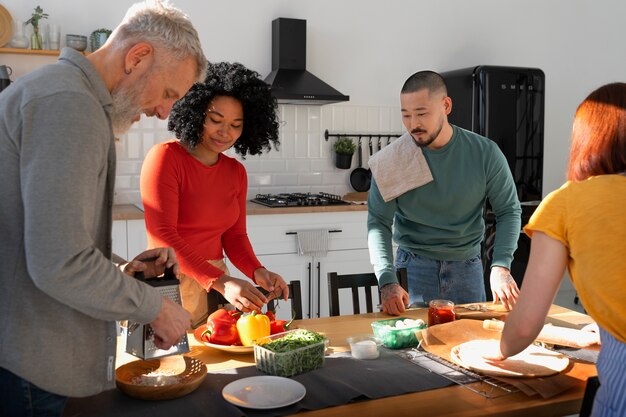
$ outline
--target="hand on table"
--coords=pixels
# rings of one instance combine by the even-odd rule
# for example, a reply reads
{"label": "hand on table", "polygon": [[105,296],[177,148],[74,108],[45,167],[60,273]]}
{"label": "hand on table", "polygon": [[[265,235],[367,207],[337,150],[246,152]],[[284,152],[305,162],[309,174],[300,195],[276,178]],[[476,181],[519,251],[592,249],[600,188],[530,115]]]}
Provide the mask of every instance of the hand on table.
{"label": "hand on table", "polygon": [[381,299],[383,310],[383,312],[392,315],[401,315],[405,310],[405,306],[409,304],[409,294],[397,283],[391,283],[393,284],[388,284],[382,287],[381,292]]}
{"label": "hand on table", "polygon": [[491,268],[490,279],[490,284],[494,303],[501,301],[507,311],[511,311],[519,296],[519,289],[509,270],[506,268],[498,266],[494,266]]}

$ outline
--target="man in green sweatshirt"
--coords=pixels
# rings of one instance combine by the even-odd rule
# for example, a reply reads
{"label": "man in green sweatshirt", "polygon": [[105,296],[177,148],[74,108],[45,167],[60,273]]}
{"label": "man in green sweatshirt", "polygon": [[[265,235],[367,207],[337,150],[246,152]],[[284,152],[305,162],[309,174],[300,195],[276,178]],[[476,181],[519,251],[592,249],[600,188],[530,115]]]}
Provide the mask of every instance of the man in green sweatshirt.
{"label": "man in green sweatshirt", "polygon": [[[422,159],[429,178],[416,187],[410,185],[401,190],[402,194],[388,192],[389,183],[385,169],[373,170],[373,178],[368,200],[368,244],[372,263],[381,288],[383,311],[395,315],[401,314],[409,302],[424,301],[440,298],[452,300],[456,303],[480,302],[486,299],[480,250],[484,232],[483,210],[487,199],[496,215],[497,229],[490,280],[494,301],[500,299],[507,308],[511,308],[520,292],[509,270],[521,228],[521,211],[514,182],[506,160],[496,143],[484,137],[450,124],[447,119],[453,107],[442,76],[432,71],[421,71],[409,77],[402,88],[400,97],[402,118],[407,133],[377,154],[376,159],[388,162],[379,166],[395,167],[395,175],[405,176],[391,185],[396,188],[404,182],[411,185],[411,178],[417,175],[411,164],[418,158]],[[396,268],[407,268],[409,293],[399,286],[395,273]],[[394,241],[399,245],[394,266],[392,248],[392,229]],[[407,160],[407,153],[411,162],[407,164],[402,162]]]}

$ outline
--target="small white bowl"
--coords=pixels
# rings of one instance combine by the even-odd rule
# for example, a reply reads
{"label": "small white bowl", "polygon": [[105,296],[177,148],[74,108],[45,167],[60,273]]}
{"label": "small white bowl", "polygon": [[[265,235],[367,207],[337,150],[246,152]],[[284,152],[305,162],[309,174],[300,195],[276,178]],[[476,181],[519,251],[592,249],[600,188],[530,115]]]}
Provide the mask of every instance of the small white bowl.
{"label": "small white bowl", "polygon": [[379,350],[381,343],[381,341],[371,334],[365,334],[363,335],[358,335],[347,338],[347,341],[350,345],[352,356],[356,359],[364,359],[369,360],[378,358],[380,353]]}

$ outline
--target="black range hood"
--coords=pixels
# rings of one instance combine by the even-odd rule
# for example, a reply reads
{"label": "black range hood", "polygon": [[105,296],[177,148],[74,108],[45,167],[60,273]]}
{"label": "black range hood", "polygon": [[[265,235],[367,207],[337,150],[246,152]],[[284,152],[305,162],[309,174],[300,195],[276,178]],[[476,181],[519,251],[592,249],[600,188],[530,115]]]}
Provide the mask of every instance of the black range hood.
{"label": "black range hood", "polygon": [[264,79],[271,87],[272,93],[280,104],[289,104],[320,105],[348,101],[350,96],[344,95],[306,70],[306,20],[283,18],[278,18],[272,21],[272,72]]}

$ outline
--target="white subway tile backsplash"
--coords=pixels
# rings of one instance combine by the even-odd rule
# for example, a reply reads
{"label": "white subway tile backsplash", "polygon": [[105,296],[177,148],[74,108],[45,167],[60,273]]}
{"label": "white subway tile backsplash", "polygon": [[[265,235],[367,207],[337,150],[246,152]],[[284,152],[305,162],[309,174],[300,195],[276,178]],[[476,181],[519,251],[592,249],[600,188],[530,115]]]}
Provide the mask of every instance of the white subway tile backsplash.
{"label": "white subway tile backsplash", "polygon": [[310,170],[316,172],[326,172],[337,171],[341,173],[342,170],[335,168],[334,161],[332,157],[327,158],[319,158],[310,160]]}
{"label": "white subway tile backsplash", "polygon": [[319,132],[321,127],[321,106],[307,106],[308,110],[308,132]]}
{"label": "white subway tile backsplash", "polygon": [[126,142],[127,156],[130,159],[136,159],[143,158],[143,155],[141,151],[142,146],[141,137],[141,133],[134,131],[136,132],[131,132],[127,134],[124,140]]}
{"label": "white subway tile backsplash", "polygon": [[298,183],[301,185],[322,185],[323,183],[322,184],[323,177],[321,173],[317,172],[310,172],[308,173],[299,173],[298,176]]}
{"label": "white subway tile backsplash", "polygon": [[272,185],[275,186],[295,186],[299,185],[298,182],[298,176],[294,174],[274,174],[272,180]]}
{"label": "white subway tile backsplash", "polygon": [[143,154],[144,158],[146,157],[145,156],[152,147],[157,143],[156,141],[156,137],[154,132],[145,132],[142,134]]}
{"label": "white subway tile backsplash", "polygon": [[272,180],[272,175],[268,174],[251,174],[253,175],[248,175],[248,180],[249,186],[270,186],[272,185],[271,178]]}
{"label": "white subway tile backsplash", "polygon": [[368,131],[368,108],[366,107],[357,107],[356,110],[356,122],[357,126],[356,130],[360,131],[363,130]]}
{"label": "white subway tile backsplash", "polygon": [[279,107],[281,110],[279,114],[283,117],[279,120],[281,129],[284,133],[291,132],[296,132],[296,106],[284,105]]}
{"label": "white subway tile backsplash", "polygon": [[282,173],[286,171],[286,159],[260,159],[260,172],[278,173]]}
{"label": "white subway tile backsplash", "polygon": [[381,129],[379,121],[380,117],[380,108],[367,108],[367,116],[366,120],[367,126],[367,132],[381,132]]}
{"label": "white subway tile backsplash", "polygon": [[347,131],[346,127],[345,129],[346,124],[345,107],[333,106],[332,109],[331,120],[325,120],[324,123],[326,123],[327,128],[332,132],[338,132]]}
{"label": "white subway tile backsplash", "polygon": [[116,188],[119,189],[123,190],[127,190],[131,189],[131,176],[129,175],[118,175],[116,178]]}
{"label": "white subway tile backsplash", "polygon": [[[362,133],[358,132],[359,128],[357,121],[357,109],[354,107],[345,107],[344,110],[343,121],[344,119],[344,129],[346,133],[351,133],[355,132]],[[365,129],[365,125],[360,128]]]}
{"label": "white subway tile backsplash", "polygon": [[308,135],[307,131],[302,133],[294,133],[295,141],[295,158],[309,158],[308,147]]}
{"label": "white subway tile backsplash", "polygon": [[248,174],[253,173],[260,173],[261,171],[261,161],[259,157],[257,156],[247,156],[245,160],[240,160],[240,161],[244,166]]}
{"label": "white subway tile backsplash", "polygon": [[[395,133],[391,128],[391,118],[392,120],[391,108],[379,108],[379,126],[380,132],[389,133]],[[393,117],[400,118],[400,114],[395,114],[394,112]]]}
{"label": "white subway tile backsplash", "polygon": [[325,141],[321,138],[323,137],[318,130],[314,133],[308,133],[308,157],[312,159],[320,158],[322,154],[322,142]]}
{"label": "white subway tile backsplash", "polygon": [[296,154],[295,137],[295,133],[288,133],[280,135],[280,150],[282,158],[295,158]]}
{"label": "white subway tile backsplash", "polygon": [[[367,106],[353,106],[339,103],[323,106],[279,105],[280,143],[279,149],[255,156],[248,155],[244,161],[231,149],[225,154],[238,158],[244,165],[248,173],[248,197],[252,198],[260,193],[301,192],[328,192],[341,195],[354,191],[349,184],[350,173],[358,164],[357,155],[353,157],[351,170],[335,168],[332,147],[337,138],[324,139],[324,130],[334,133],[396,134],[404,131],[400,117],[400,108]],[[172,139],[174,134],[167,131],[167,121],[143,117],[127,134],[120,137],[116,144],[118,163],[115,201],[119,204],[140,202],[139,184],[142,161],[149,149],[156,144]],[[367,138],[363,138],[363,166],[367,166],[368,153]],[[374,138],[374,151],[378,150],[378,138]],[[383,146],[387,144],[387,139],[383,137],[380,142]]]}
{"label": "white subway tile backsplash", "polygon": [[311,160],[307,159],[287,159],[287,172],[295,173],[304,172],[311,172]]}
{"label": "white subway tile backsplash", "polygon": [[309,132],[309,106],[295,106],[296,110],[295,131],[298,132]]}
{"label": "white subway tile backsplash", "polygon": [[135,160],[117,160],[117,171],[116,173],[118,176],[123,175],[136,175],[140,174],[142,162]]}

